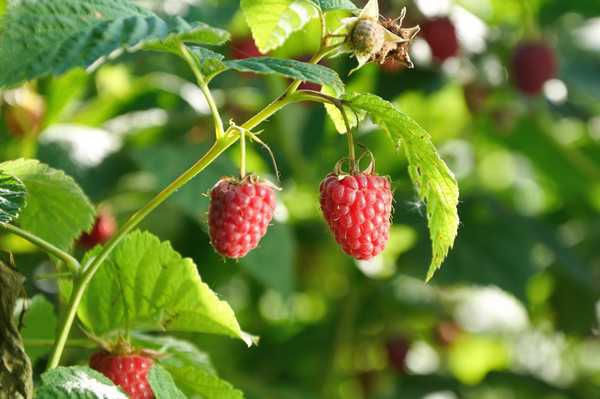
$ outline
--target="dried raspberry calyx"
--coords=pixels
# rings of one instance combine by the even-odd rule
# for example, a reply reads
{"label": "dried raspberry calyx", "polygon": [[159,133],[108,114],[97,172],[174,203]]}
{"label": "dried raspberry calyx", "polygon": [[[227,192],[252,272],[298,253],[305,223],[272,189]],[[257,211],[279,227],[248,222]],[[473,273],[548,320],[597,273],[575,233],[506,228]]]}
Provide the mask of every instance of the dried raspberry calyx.
{"label": "dried raspberry calyx", "polygon": [[276,203],[274,191],[277,187],[269,182],[263,181],[254,175],[249,175],[240,180],[230,177],[223,178],[214,186],[210,193],[209,222],[209,232],[212,245],[218,253],[226,257],[236,259],[243,257],[251,250],[255,248],[265,234],[272,219]]}
{"label": "dried raspberry calyx", "polygon": [[337,36],[347,35],[345,42],[340,45],[338,53],[352,52],[358,61],[358,66],[352,72],[360,68],[367,63],[373,61],[381,63],[391,60],[408,67],[412,67],[412,63],[408,54],[408,47],[411,41],[419,31],[419,27],[402,28],[402,23],[406,12],[405,8],[397,19],[385,19],[380,23],[379,18],[379,8],[377,0],[370,0],[357,17],[346,18],[342,22],[342,26],[335,32]]}

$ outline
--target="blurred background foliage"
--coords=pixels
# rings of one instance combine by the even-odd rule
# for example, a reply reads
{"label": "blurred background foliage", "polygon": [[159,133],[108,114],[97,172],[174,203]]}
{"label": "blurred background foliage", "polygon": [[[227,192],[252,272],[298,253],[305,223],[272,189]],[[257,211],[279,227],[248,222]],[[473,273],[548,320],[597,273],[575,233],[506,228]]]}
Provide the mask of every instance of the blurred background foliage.
{"label": "blurred background foliage", "polygon": [[[236,341],[204,336],[183,336],[207,352],[222,376],[244,391],[248,398],[556,399],[600,397],[600,342],[597,329],[600,311],[600,2],[593,0],[419,0],[414,2],[381,0],[382,14],[395,17],[407,5],[407,25],[421,24],[440,15],[448,15],[458,33],[458,54],[442,62],[433,58],[428,43],[420,36],[411,49],[415,70],[371,64],[348,78],[348,90],[375,92],[391,100],[430,131],[434,141],[459,180],[461,226],[455,248],[431,284],[422,283],[430,254],[423,204],[417,201],[402,158],[373,126],[365,122],[357,133],[358,140],[376,154],[378,172],[393,177],[395,192],[394,227],[386,253],[372,261],[356,263],[340,251],[322,221],[318,204],[318,184],[345,152],[345,139],[337,134],[320,105],[289,106],[266,123],[261,137],[273,148],[281,174],[276,220],[259,248],[239,262],[224,261],[211,249],[206,231],[207,191],[222,176],[236,173],[239,149],[233,149],[178,193],[145,221],[142,227],[171,242],[180,253],[194,259],[204,280],[233,306],[244,329],[261,336],[261,345],[249,350]],[[77,70],[1,93],[0,158],[35,157],[72,175],[102,211],[111,214],[121,223],[203,153],[213,138],[208,108],[184,63],[168,54],[134,53],[105,64],[91,74]],[[140,3],[162,14],[175,14],[230,29],[234,40],[221,51],[234,58],[256,54],[237,0],[145,0]],[[243,121],[283,91],[287,81],[228,72],[212,83],[225,120]],[[519,40],[538,35],[557,51],[559,71],[538,96],[524,96],[511,84],[510,57]],[[42,292],[54,301],[55,283],[34,278],[50,269],[43,255],[17,237],[2,235],[0,248],[19,255],[19,268],[28,274],[28,293]],[[305,59],[318,47],[319,25],[316,20],[271,55]],[[51,340],[51,308],[43,302],[24,335]],[[250,170],[277,182],[269,157],[260,147],[251,147]],[[345,77],[355,62],[343,57],[325,61]],[[41,371],[48,352],[37,347],[29,350]],[[67,353],[71,363],[83,362],[89,351],[75,348]],[[345,15],[333,12],[328,17],[333,24]]]}

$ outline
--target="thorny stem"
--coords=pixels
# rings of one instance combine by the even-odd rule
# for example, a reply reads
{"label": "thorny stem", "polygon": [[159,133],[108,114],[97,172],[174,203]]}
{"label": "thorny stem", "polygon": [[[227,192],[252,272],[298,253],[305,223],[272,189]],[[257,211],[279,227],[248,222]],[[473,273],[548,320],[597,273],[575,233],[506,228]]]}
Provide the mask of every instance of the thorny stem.
{"label": "thorny stem", "polygon": [[53,255],[59,259],[62,260],[71,273],[76,274],[80,272],[80,264],[76,259],[66,252],[37,236],[31,233],[13,225],[5,223],[0,223],[0,227],[30,242],[49,254]]}
{"label": "thorny stem", "polygon": [[197,81],[199,87],[204,95],[212,115],[215,127],[215,132],[216,140],[219,140],[224,134],[224,130],[222,120],[220,116],[218,108],[203,75],[198,68],[196,63],[186,46],[182,43],[180,43],[180,52],[182,56],[188,64],[192,71]]}

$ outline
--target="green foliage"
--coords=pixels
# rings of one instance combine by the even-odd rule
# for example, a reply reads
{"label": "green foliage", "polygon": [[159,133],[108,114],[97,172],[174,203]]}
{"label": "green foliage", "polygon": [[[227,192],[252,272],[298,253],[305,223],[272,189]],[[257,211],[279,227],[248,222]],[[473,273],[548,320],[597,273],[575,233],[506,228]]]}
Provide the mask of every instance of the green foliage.
{"label": "green foliage", "polygon": [[271,75],[276,75],[293,79],[326,85],[332,88],[337,95],[343,94],[343,84],[336,72],[324,66],[301,62],[296,60],[272,58],[273,57],[258,57],[239,60],[226,61],[225,65],[230,68],[242,72],[248,72]]}
{"label": "green foliage", "polygon": [[408,161],[409,174],[418,192],[420,199],[426,202],[428,223],[432,245],[432,260],[427,275],[427,280],[431,279],[436,271],[441,267],[443,261],[452,247],[458,230],[459,220],[457,209],[458,201],[458,186],[452,173],[441,159],[431,141],[429,134],[412,119],[400,111],[391,103],[371,94],[358,94],[347,97],[350,106],[367,112],[374,122],[384,129],[397,146],[402,146]]}
{"label": "green foliage", "polygon": [[314,3],[317,4],[322,11],[346,10],[353,11],[359,10],[356,6],[352,1],[348,0],[310,0]]}
{"label": "green foliage", "polygon": [[161,352],[160,365],[170,373],[177,386],[191,397],[199,395],[203,398],[208,399],[235,398],[242,398],[243,394],[226,381],[220,379],[213,367],[207,354],[201,351],[194,345],[189,342],[174,338],[136,334],[133,336],[135,344]]}
{"label": "green foliage", "polygon": [[186,397],[176,386],[171,376],[164,368],[157,364],[156,364],[149,370],[148,377],[148,381],[156,399],[186,399]]}
{"label": "green foliage", "polygon": [[[59,74],[75,67],[88,67],[119,49],[131,49],[145,42],[166,40],[164,45],[168,47],[170,40],[178,40],[200,43],[217,44],[227,39],[227,33],[209,27],[204,24],[190,24],[178,17],[163,19],[127,0],[66,0],[58,2],[51,0],[24,0],[11,6],[0,23],[0,28],[3,38],[3,44],[0,48],[0,86],[11,86],[24,81],[51,74]],[[54,18],[58,14],[61,18]]]}
{"label": "green foliage", "polygon": [[108,379],[101,374],[87,367],[76,366],[74,367],[61,367],[48,371],[42,375],[42,383],[37,392],[36,399],[127,399],[126,395]]}
{"label": "green foliage", "polygon": [[22,228],[40,237],[61,249],[69,249],[82,232],[90,229],[94,221],[95,210],[86,196],[73,179],[60,171],[34,160],[19,159],[19,160],[5,162],[0,164],[0,170],[19,178],[24,184],[27,190],[27,203],[17,221]]}
{"label": "green foliage", "polygon": [[[191,259],[181,257],[168,242],[163,242],[149,233],[135,232],[126,236],[104,263],[95,276],[84,296],[78,311],[79,318],[91,332],[100,336],[125,329],[130,330],[165,331],[182,331],[220,334],[243,339],[250,345],[250,341],[241,330],[233,312],[227,303],[219,300],[217,296],[200,278],[196,266]],[[87,254],[84,263],[98,254],[102,247],[97,247]]]}
{"label": "green foliage", "polygon": [[266,53],[279,47],[285,42],[292,33],[301,29],[312,19],[319,16],[319,12],[314,3],[308,0],[241,0],[241,7],[244,12],[246,19],[256,43],[259,49],[262,53]]}
{"label": "green foliage", "polygon": [[43,295],[37,295],[32,298],[26,312],[23,321],[24,326],[21,333],[25,343],[25,348],[30,359],[33,365],[42,357],[48,354],[51,348],[49,346],[35,345],[28,345],[28,342],[35,341],[41,342],[42,341],[50,342],[54,337],[57,326],[57,319],[54,307]]}
{"label": "green foliage", "polygon": [[199,395],[203,398],[208,399],[243,399],[244,396],[242,392],[234,388],[227,382],[217,377],[214,373],[202,368],[187,366],[181,366],[177,367],[171,366],[164,366],[171,374],[179,387],[190,396]]}
{"label": "green foliage", "polygon": [[22,182],[18,179],[1,172],[0,173],[0,223],[8,223],[18,217],[20,211],[25,204],[26,194],[26,189]]}

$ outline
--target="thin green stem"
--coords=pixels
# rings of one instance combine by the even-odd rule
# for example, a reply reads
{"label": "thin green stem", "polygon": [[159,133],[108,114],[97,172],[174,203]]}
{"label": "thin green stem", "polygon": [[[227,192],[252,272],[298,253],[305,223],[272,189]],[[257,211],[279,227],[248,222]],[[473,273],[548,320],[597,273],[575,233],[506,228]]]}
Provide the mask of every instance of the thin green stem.
{"label": "thin green stem", "polygon": [[5,223],[0,223],[0,227],[30,242],[49,254],[53,255],[63,261],[68,269],[74,274],[80,273],[80,264],[76,259],[66,252],[37,236],[31,233],[13,225]]}
{"label": "thin green stem", "polygon": [[[339,44],[327,47],[322,47],[309,61],[309,63],[314,64],[318,64],[321,60],[340,46]],[[294,93],[298,88],[302,82],[301,80],[296,80],[289,85],[285,93],[286,95],[290,95]]]}
{"label": "thin green stem", "polygon": [[69,301],[68,308],[63,320],[48,367],[51,369],[57,367],[59,363],[80,303],[84,293],[96,272],[109,255],[122,240],[126,234],[130,232],[150,213],[161,204],[175,192],[208,166],[224,151],[238,140],[239,135],[232,131],[226,134],[211,147],[206,154],[186,171],[172,182],[162,191],[129,219],[116,235],[106,244],[98,255],[85,265],[81,277],[76,281]]}
{"label": "thin green stem", "polygon": [[182,43],[180,43],[180,53],[191,69],[197,81],[197,83],[204,95],[212,115],[214,122],[216,139],[219,140],[224,134],[223,123],[217,106],[212,95],[204,77],[186,46]]}
{"label": "thin green stem", "polygon": [[[58,366],[80,303],[87,288],[93,277],[102,264],[127,233],[133,230],[142,220],[175,192],[208,166],[220,155],[240,138],[237,127],[230,127],[223,135],[208,151],[205,155],[181,175],[172,182],[162,191],[129,219],[116,235],[105,245],[99,254],[84,266],[83,273],[80,278],[76,280],[60,330],[48,366],[49,370]],[[288,96],[285,95],[275,100],[252,118],[243,124],[240,128],[249,130],[255,127],[276,112],[290,103],[307,100],[311,100],[311,96],[299,93]]]}
{"label": "thin green stem", "polygon": [[246,142],[245,138],[246,134],[244,130],[240,128],[240,146],[241,153],[240,176],[242,180],[246,175]]}

